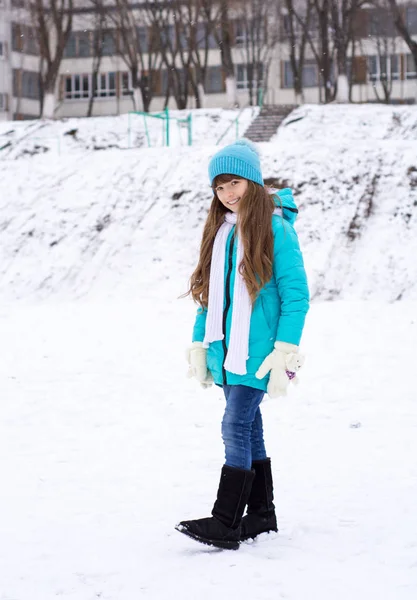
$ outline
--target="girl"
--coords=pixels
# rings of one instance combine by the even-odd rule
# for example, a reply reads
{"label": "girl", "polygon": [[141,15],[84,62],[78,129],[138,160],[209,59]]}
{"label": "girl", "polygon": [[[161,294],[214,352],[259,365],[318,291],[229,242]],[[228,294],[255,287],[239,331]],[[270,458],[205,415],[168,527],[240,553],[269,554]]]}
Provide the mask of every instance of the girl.
{"label": "girl", "polygon": [[[214,383],[222,388],[227,402],[221,429],[226,453],[217,495],[211,517],[180,522],[176,527],[178,531],[200,542],[222,548],[237,549],[240,541],[255,537],[262,532],[277,531],[270,460],[265,449],[260,405],[266,390],[271,398],[286,395],[289,383],[304,362],[298,348],[309,303],[309,294],[302,256],[293,226],[297,213],[291,190],[269,191],[264,186],[258,152],[250,142],[242,140],[219,151],[209,163],[209,176],[214,196],[204,229],[198,265],[191,278],[189,293],[199,305],[193,333],[193,343],[188,351],[189,375],[195,377],[205,388]],[[247,504],[247,516],[242,516]]]}

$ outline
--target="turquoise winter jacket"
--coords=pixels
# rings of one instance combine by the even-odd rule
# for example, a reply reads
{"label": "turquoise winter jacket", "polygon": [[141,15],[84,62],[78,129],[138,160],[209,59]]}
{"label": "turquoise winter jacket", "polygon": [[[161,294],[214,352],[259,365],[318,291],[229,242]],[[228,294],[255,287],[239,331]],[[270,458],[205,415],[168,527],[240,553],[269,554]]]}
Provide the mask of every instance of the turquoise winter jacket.
{"label": "turquoise winter jacket", "polygon": [[[227,240],[224,278],[225,294],[223,319],[226,325],[223,340],[210,343],[207,353],[207,365],[217,385],[244,385],[266,391],[269,375],[260,380],[255,377],[255,373],[268,354],[273,351],[275,340],[299,345],[309,304],[309,295],[306,275],[297,236],[293,226],[298,212],[290,189],[286,188],[278,192],[274,197],[276,205],[283,208],[283,216],[272,215],[272,224],[274,239],[273,277],[261,290],[253,306],[250,325],[249,344],[249,357],[246,364],[247,370],[246,375],[237,375],[224,370],[224,363],[229,341],[233,303],[233,295],[236,270],[236,259],[237,245],[234,238],[235,226],[231,231]],[[204,341],[207,310],[200,307],[197,312],[193,333],[193,341]]]}

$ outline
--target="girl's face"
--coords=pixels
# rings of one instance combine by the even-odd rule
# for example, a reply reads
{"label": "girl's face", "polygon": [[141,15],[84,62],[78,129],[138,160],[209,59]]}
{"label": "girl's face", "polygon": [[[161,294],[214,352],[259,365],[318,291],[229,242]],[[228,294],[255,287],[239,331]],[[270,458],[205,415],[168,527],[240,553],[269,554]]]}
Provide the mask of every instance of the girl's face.
{"label": "girl's face", "polygon": [[241,199],[248,189],[248,181],[237,177],[228,182],[219,184],[215,189],[216,194],[219,199],[226,208],[233,212],[239,212],[239,204]]}

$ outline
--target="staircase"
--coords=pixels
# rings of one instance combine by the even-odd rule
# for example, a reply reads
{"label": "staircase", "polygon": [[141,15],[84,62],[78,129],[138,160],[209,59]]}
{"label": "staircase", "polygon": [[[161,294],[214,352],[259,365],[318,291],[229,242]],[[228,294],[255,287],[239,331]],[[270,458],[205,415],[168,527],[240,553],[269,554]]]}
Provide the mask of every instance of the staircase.
{"label": "staircase", "polygon": [[258,116],[251,124],[243,136],[255,142],[262,142],[269,141],[272,136],[276,134],[278,128],[282,122],[296,107],[296,105],[264,105],[261,110]]}

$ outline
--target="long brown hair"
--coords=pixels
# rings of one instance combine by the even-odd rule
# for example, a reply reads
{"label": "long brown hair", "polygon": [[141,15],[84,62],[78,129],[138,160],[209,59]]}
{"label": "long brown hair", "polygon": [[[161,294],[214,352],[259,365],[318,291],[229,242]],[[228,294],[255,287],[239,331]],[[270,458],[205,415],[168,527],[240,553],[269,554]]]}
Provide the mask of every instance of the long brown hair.
{"label": "long brown hair", "polygon": [[[246,284],[250,297],[253,303],[261,289],[271,278],[273,273],[273,249],[272,214],[275,207],[272,197],[267,188],[248,180],[248,189],[240,201],[238,216],[239,235],[243,246],[243,260],[239,266],[239,270]],[[217,196],[215,190],[218,185],[240,178],[233,175],[225,174],[217,176],[213,183],[213,189],[214,195],[203,232],[200,250],[199,262],[190,279],[190,288],[184,296],[191,295],[194,301],[205,309],[208,305],[209,280],[213,246],[216,235],[224,220],[225,214],[230,211],[223,205]]]}

